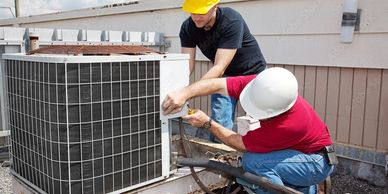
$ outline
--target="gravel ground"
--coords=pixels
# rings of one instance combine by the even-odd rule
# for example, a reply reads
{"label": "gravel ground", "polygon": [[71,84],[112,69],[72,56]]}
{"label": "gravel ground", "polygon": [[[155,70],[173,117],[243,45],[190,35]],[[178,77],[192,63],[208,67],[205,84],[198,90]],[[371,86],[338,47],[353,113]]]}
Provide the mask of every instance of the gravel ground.
{"label": "gravel ground", "polygon": [[[348,175],[336,174],[331,176],[332,184],[332,194],[388,194],[388,188],[383,188],[371,185],[364,181],[360,180]],[[10,167],[2,167],[2,164],[0,164],[0,194],[11,194],[11,184],[12,184],[10,172]]]}
{"label": "gravel ground", "polygon": [[13,193],[11,191],[12,179],[11,181],[10,168],[8,167],[2,167],[2,163],[0,163],[0,193],[3,194],[9,194]]}
{"label": "gravel ground", "polygon": [[388,188],[384,188],[371,185],[364,181],[360,180],[348,175],[337,174],[333,174],[332,176],[331,174],[332,186],[332,194],[347,194],[345,193],[352,194],[388,194]]}

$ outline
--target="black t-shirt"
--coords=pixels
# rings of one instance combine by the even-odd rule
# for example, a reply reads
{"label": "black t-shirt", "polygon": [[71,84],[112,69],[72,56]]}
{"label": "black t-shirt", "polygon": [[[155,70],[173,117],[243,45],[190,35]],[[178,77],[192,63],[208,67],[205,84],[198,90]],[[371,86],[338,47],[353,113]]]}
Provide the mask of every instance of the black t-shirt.
{"label": "black t-shirt", "polygon": [[231,8],[219,8],[217,10],[217,15],[215,24],[211,29],[207,31],[202,28],[197,28],[191,17],[190,17],[184,21],[181,27],[180,33],[181,47],[188,47],[192,48],[198,46],[198,47],[206,57],[214,63],[216,52],[218,48],[229,49],[237,49],[237,52],[225,71],[224,76],[230,76],[247,75],[256,74],[264,70],[266,66],[266,62],[262,54],[258,44],[252,34],[251,34],[247,25],[240,14]]}

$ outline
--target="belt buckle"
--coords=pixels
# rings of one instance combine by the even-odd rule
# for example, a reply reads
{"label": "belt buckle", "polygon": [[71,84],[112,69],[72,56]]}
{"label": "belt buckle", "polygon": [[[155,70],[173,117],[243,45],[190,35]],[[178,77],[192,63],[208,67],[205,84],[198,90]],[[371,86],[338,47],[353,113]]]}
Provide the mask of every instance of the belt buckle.
{"label": "belt buckle", "polygon": [[338,164],[338,160],[336,155],[335,153],[334,146],[330,145],[329,146],[325,146],[324,149],[324,157],[326,158],[329,165],[336,165]]}

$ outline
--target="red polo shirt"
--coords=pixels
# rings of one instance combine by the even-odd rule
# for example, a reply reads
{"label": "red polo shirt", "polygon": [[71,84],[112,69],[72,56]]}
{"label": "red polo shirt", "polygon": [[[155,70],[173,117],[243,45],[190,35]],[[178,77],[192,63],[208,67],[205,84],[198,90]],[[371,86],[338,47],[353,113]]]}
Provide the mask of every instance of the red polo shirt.
{"label": "red polo shirt", "polygon": [[[260,121],[261,127],[253,131],[249,131],[246,135],[242,137],[243,142],[246,148],[250,152],[264,153],[279,150],[288,149],[292,149],[300,151],[304,153],[313,153],[332,143],[327,127],[321,120],[317,114],[307,102],[307,101],[300,96],[299,95],[293,107],[288,111],[278,116]],[[229,96],[239,99],[240,94],[243,89],[250,81],[256,77],[256,75],[247,76],[229,77],[226,79]]]}

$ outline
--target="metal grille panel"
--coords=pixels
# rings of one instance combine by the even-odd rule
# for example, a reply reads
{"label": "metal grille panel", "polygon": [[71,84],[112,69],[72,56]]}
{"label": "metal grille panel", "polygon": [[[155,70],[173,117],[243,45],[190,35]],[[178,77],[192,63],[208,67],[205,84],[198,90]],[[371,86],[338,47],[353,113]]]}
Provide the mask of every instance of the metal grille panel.
{"label": "metal grille panel", "polygon": [[13,165],[13,170],[22,177],[47,193],[105,193],[136,185],[162,176],[161,147],[161,126],[159,118],[159,61],[118,62],[106,63],[50,63],[12,60],[6,60],[6,70],[7,74],[11,136]]}

